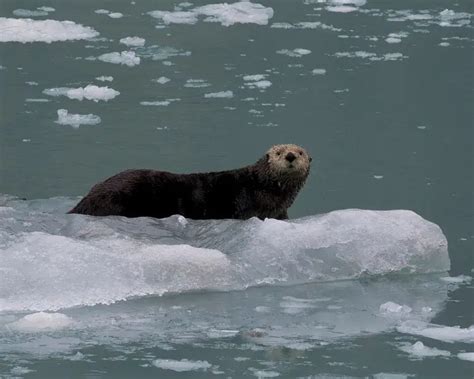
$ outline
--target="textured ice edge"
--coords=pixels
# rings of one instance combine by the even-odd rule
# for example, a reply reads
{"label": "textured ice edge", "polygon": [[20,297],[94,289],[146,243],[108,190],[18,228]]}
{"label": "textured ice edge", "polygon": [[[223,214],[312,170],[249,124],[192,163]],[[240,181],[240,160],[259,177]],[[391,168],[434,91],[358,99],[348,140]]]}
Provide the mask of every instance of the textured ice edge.
{"label": "textured ice edge", "polygon": [[108,304],[134,297],[210,289],[215,290],[235,290],[266,284],[290,284],[349,279],[394,273],[423,273],[448,271],[450,266],[446,239],[438,226],[425,220],[413,212],[400,210],[394,211],[344,210],[288,221],[250,219],[246,221],[230,220],[195,221],[176,216],[160,220],[147,218],[131,219],[116,217],[97,218],[77,215],[43,213],[37,203],[31,202],[25,207],[18,202],[11,207],[0,207],[0,311],[36,310],[40,311],[99,304]]}

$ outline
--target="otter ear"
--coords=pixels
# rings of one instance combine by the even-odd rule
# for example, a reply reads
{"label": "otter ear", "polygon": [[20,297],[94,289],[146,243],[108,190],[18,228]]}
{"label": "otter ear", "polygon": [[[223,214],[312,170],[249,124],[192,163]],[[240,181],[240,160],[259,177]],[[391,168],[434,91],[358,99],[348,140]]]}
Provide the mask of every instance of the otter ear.
{"label": "otter ear", "polygon": [[309,157],[309,162],[312,162],[312,157]]}
{"label": "otter ear", "polygon": [[269,160],[270,156],[267,152],[265,155],[267,163]]}

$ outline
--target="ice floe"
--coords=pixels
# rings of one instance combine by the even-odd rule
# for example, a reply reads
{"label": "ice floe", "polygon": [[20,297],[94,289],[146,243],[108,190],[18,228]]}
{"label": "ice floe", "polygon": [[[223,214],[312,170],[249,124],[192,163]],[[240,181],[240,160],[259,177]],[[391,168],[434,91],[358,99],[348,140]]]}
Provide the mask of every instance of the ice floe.
{"label": "ice floe", "polygon": [[200,16],[204,16],[204,21],[209,22],[217,22],[224,26],[230,26],[236,24],[241,24],[252,23],[260,25],[267,25],[269,19],[273,17],[273,9],[260,4],[247,1],[242,1],[229,4],[227,3],[210,4],[190,9],[186,11],[161,11],[159,10],[148,12],[149,15],[160,20],[165,24],[194,24],[198,22]]}
{"label": "ice floe", "polygon": [[132,67],[136,65],[140,64],[140,57],[137,56],[135,52],[131,51],[121,51],[123,52],[118,52],[106,53],[101,55],[97,57],[98,60],[109,63],[126,65],[127,66]]}
{"label": "ice floe", "polygon": [[113,77],[111,76],[98,76],[100,77],[96,77],[95,79],[102,82],[107,82],[105,81],[109,82],[113,81]]}
{"label": "ice floe", "polygon": [[172,80],[166,77],[162,76],[156,79],[152,79],[152,82],[155,82],[161,84],[165,84],[171,81]]}
{"label": "ice floe", "polygon": [[205,80],[203,79],[187,79],[186,84],[185,82],[184,87],[189,88],[203,88],[211,86],[212,85]]}
{"label": "ice floe", "polygon": [[122,18],[123,16],[123,14],[119,12],[111,12],[107,15],[111,18],[118,19],[118,18]]}
{"label": "ice floe", "polygon": [[443,277],[440,279],[448,283],[455,284],[470,284],[472,280],[472,277],[467,275],[460,275],[456,277]]}
{"label": "ice floe", "polygon": [[90,39],[100,34],[92,28],[78,24],[71,21],[43,20],[21,19],[0,17],[0,42],[19,42],[23,43],[34,42],[44,42],[49,43],[59,41]]}
{"label": "ice floe", "polygon": [[338,32],[342,31],[342,29],[334,27],[335,26],[325,24],[321,22],[317,21],[315,22],[298,22],[293,24],[285,22],[281,22],[273,23],[270,28],[285,29],[320,29],[333,31]]}
{"label": "ice floe", "polygon": [[58,118],[56,123],[63,125],[69,125],[77,129],[81,125],[95,125],[100,123],[101,119],[99,116],[91,114],[72,114],[68,113],[68,110],[64,109],[59,109],[57,112]]}
{"label": "ice floe", "polygon": [[[139,47],[135,50],[137,54],[141,57],[147,58],[151,58],[153,60],[166,60],[173,57],[180,56],[190,56],[192,52],[178,49],[172,47],[164,46],[153,45],[151,46],[143,47]],[[172,65],[172,63],[170,62],[166,64]],[[163,62],[164,64],[167,62]]]}
{"label": "ice floe", "polygon": [[457,357],[462,360],[470,361],[474,362],[474,352],[462,352],[457,354]]}
{"label": "ice floe", "polygon": [[462,328],[457,326],[453,327],[426,323],[411,320],[403,322],[397,329],[399,332],[409,334],[420,336],[451,343],[457,342],[474,343],[474,325],[467,328]]}
{"label": "ice floe", "polygon": [[120,39],[120,41],[119,42],[128,46],[136,47],[140,46],[140,47],[145,45],[145,39],[143,38],[138,37],[134,36],[136,37],[127,37]]}
{"label": "ice floe", "polygon": [[396,303],[392,302],[387,302],[385,303],[380,305],[379,310],[380,314],[384,315],[384,316],[400,318],[404,317],[412,312],[412,308],[408,306],[404,305],[400,305]]}
{"label": "ice floe", "polygon": [[27,315],[16,321],[9,324],[7,324],[7,328],[18,331],[23,332],[30,332],[28,333],[56,330],[62,329],[70,326],[73,324],[73,320],[69,317],[61,313],[53,313],[40,312],[36,313]]}
{"label": "ice floe", "polygon": [[46,89],[43,92],[43,93],[50,96],[66,96],[71,99],[74,99],[82,101],[84,99],[91,100],[95,102],[102,101],[106,101],[110,100],[114,98],[120,94],[120,92],[106,86],[105,87],[101,87],[94,85],[88,85],[85,87],[76,88],[62,87]]}
{"label": "ice floe", "polygon": [[224,91],[209,93],[207,93],[203,96],[206,98],[231,98],[234,96],[233,91],[227,90],[228,91]]}
{"label": "ice floe", "polygon": [[179,360],[167,359],[156,359],[151,363],[156,367],[166,370],[170,370],[178,372],[195,371],[206,371],[210,368],[213,366],[208,362],[199,360],[195,361],[184,359]]}
{"label": "ice floe", "polygon": [[244,85],[249,88],[257,88],[262,90],[267,88],[271,86],[272,85],[271,81],[265,79],[267,75],[265,74],[257,74],[253,75],[247,75],[243,76],[243,80],[245,81]]}
{"label": "ice floe", "polygon": [[399,349],[402,351],[409,354],[412,358],[416,359],[420,359],[428,357],[434,357],[443,356],[448,357],[452,354],[448,351],[439,349],[426,346],[420,341],[418,341],[412,345],[408,343],[399,345]]}
{"label": "ice floe", "polygon": [[306,49],[302,48],[296,48],[292,50],[286,49],[282,49],[277,51],[278,54],[286,55],[290,57],[298,57],[298,58],[311,53],[311,50]]}

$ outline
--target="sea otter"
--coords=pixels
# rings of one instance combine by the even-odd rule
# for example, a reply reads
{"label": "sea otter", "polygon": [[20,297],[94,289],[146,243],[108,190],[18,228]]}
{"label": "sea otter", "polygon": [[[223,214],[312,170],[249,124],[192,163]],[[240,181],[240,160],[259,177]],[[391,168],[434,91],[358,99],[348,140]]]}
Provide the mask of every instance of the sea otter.
{"label": "sea otter", "polygon": [[303,148],[292,144],[272,146],[264,156],[254,164],[233,170],[217,172],[181,174],[145,169],[136,169],[123,171],[93,186],[90,192],[68,213],[74,213],[98,216],[118,215],[128,217],[149,217],[162,218],[177,214],[193,219],[247,219],[252,217],[284,219],[288,218],[287,210],[291,206],[309,174],[311,158]]}

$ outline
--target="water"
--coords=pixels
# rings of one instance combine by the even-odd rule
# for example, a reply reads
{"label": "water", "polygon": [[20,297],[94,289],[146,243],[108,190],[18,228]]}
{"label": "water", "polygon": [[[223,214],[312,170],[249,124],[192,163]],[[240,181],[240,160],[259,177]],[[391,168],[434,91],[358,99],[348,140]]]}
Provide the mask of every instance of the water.
{"label": "water", "polygon": [[[243,5],[244,15],[203,2],[181,5],[183,13],[170,13],[179,2],[121,1],[3,1],[0,5],[0,17],[17,18],[28,14],[35,20],[72,20],[61,34],[53,22],[42,40],[67,39],[61,42],[8,42],[4,40],[39,37],[1,28],[7,21],[0,19],[0,155],[0,193],[30,200],[26,201],[2,196],[0,212],[0,310],[0,376],[13,377],[247,377],[473,377],[473,364],[462,354],[473,350],[472,284],[467,276],[472,276],[473,223],[472,5],[471,1],[346,1],[260,1],[261,6]],[[96,182],[126,168],[153,168],[181,172],[229,169],[254,162],[271,144],[301,143],[313,155],[313,168],[308,182],[289,213],[294,222],[195,222],[174,217],[167,220],[92,219],[63,213]],[[372,214],[365,211],[340,211],[321,216],[311,216],[348,208],[381,210],[410,209],[434,225],[409,212]],[[57,97],[44,90],[67,87]],[[89,85],[111,88],[115,91],[85,89]],[[106,62],[125,58],[129,65]],[[449,275],[458,279],[456,284],[442,279]],[[445,236],[449,246],[449,261],[446,255]]]}

